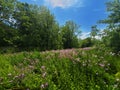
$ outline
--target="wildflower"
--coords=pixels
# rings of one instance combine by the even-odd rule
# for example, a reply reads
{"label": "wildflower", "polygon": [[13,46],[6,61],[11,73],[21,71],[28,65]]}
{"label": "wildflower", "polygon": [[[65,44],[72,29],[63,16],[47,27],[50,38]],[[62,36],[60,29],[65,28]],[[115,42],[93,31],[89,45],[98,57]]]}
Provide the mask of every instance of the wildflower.
{"label": "wildflower", "polygon": [[110,66],[110,63],[106,64],[109,66]]}
{"label": "wildflower", "polygon": [[48,83],[47,82],[41,85],[42,90],[43,89],[47,87],[48,87]]}
{"label": "wildflower", "polygon": [[86,61],[90,63],[92,61],[90,60]]}
{"label": "wildflower", "polygon": [[48,83],[46,81],[45,86],[46,87],[48,87]]}
{"label": "wildflower", "polygon": [[118,79],[117,77],[116,81],[120,81],[119,77]]}
{"label": "wildflower", "polygon": [[38,63],[39,61],[39,59],[35,59],[35,63]]}
{"label": "wildflower", "polygon": [[45,66],[41,66],[41,69],[44,70],[45,70]]}
{"label": "wildflower", "polygon": [[34,69],[34,66],[29,65],[29,67],[30,69]]}
{"label": "wildflower", "polygon": [[114,56],[115,54],[116,53],[110,52],[110,55]]}
{"label": "wildflower", "polygon": [[99,66],[104,67],[106,65],[101,63],[100,62]]}
{"label": "wildflower", "polygon": [[95,58],[97,58],[97,55],[94,55]]}
{"label": "wildflower", "polygon": [[25,77],[25,74],[23,74],[25,73],[21,74],[20,73],[19,78],[21,78],[21,79]]}
{"label": "wildflower", "polygon": [[79,63],[80,59],[81,58],[76,58],[76,62],[77,60]]}
{"label": "wildflower", "polygon": [[13,75],[10,73],[9,72],[8,77],[11,77]]}
{"label": "wildflower", "polygon": [[25,60],[27,60],[26,56],[24,59]]}
{"label": "wildflower", "polygon": [[8,82],[12,83],[14,81],[12,80]]}
{"label": "wildflower", "polygon": [[30,61],[30,65],[34,65],[35,63],[32,61]]}
{"label": "wildflower", "polygon": [[95,63],[95,65],[98,65],[98,63]]}
{"label": "wildflower", "polygon": [[41,88],[45,88],[44,83],[43,85],[42,83]]}
{"label": "wildflower", "polygon": [[98,72],[95,74],[98,75]]}
{"label": "wildflower", "polygon": [[45,71],[42,75],[43,78],[46,77],[47,73]]}
{"label": "wildflower", "polygon": [[119,86],[116,84],[115,83],[114,88],[117,88]]}
{"label": "wildflower", "polygon": [[105,68],[106,71],[108,71],[108,68]]}
{"label": "wildflower", "polygon": [[81,65],[86,66],[86,64],[84,63]]}
{"label": "wildflower", "polygon": [[20,76],[15,76],[14,79],[16,79]]}
{"label": "wildflower", "polygon": [[104,84],[107,84],[105,83],[107,82],[103,81]]}

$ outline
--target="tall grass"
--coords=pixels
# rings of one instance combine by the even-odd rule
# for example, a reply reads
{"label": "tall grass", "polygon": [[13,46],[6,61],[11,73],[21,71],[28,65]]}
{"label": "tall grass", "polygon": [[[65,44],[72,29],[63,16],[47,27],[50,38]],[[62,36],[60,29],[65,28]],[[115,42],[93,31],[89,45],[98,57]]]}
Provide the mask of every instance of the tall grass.
{"label": "tall grass", "polygon": [[114,55],[114,53],[103,50],[96,49],[88,50],[77,50],[73,49],[71,50],[65,50],[55,51],[41,52],[41,53],[36,51],[32,52],[25,52],[10,54],[4,54],[0,55],[0,90],[5,90],[9,89],[18,90],[119,90],[120,86],[120,56],[118,55]]}

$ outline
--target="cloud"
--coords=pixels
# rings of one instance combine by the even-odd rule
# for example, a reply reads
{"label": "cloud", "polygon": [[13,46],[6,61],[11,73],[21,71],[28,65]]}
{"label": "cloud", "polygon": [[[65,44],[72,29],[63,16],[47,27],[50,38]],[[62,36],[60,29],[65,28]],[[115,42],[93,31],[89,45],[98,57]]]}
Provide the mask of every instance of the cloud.
{"label": "cloud", "polygon": [[91,32],[83,32],[79,37],[79,38],[84,39],[88,37],[89,37],[90,33]]}
{"label": "cloud", "polygon": [[45,4],[54,8],[58,7],[63,8],[68,8],[73,6],[78,7],[82,6],[83,4],[83,0],[44,0]]}
{"label": "cloud", "polygon": [[[82,39],[86,39],[86,38],[90,37],[90,32],[83,32],[78,38]],[[96,36],[95,37],[95,38],[100,40],[102,38],[98,35]],[[103,32],[101,29],[100,33],[102,34]]]}

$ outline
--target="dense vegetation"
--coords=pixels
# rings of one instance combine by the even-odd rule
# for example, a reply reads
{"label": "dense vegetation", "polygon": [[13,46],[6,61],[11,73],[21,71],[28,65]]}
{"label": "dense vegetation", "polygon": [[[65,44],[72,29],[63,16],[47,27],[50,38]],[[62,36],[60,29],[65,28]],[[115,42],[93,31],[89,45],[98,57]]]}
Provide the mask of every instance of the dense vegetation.
{"label": "dense vegetation", "polygon": [[[1,0],[0,3],[0,22],[1,28],[0,26],[0,31],[2,35],[0,35],[1,40],[0,41],[0,46],[3,47],[9,46],[10,47],[17,48],[20,50],[34,50],[34,49],[43,51],[44,50],[59,49],[63,48],[67,48],[78,47],[78,37],[77,39],[78,30],[79,26],[72,21],[67,21],[65,25],[63,26],[59,26],[59,25],[56,21],[54,16],[46,7],[42,6],[31,5],[26,3],[22,3],[15,0],[8,0],[10,1],[5,0]],[[9,28],[10,27],[12,28]]]}
{"label": "dense vegetation", "polygon": [[87,48],[83,50],[78,49],[62,50],[58,51],[42,52],[26,52],[11,54],[5,54],[0,56],[0,89],[3,90],[11,89],[14,90],[119,90],[120,86],[120,55],[116,56],[115,55],[114,53],[110,52],[108,52],[104,49],[95,50],[95,49],[89,50],[91,49]]}
{"label": "dense vegetation", "polygon": [[[23,3],[16,0],[0,0],[0,59],[0,90],[5,90],[9,89],[16,90],[119,90],[120,86],[120,0],[116,0],[110,1],[106,4],[107,6],[108,16],[106,19],[98,21],[99,24],[107,24],[107,27],[102,31],[98,29],[96,25],[91,26],[91,30],[90,37],[82,40],[78,37],[81,33],[79,25],[72,21],[66,21],[65,25],[61,26],[59,24],[55,19],[55,16],[45,6],[41,6],[33,5],[27,3]],[[73,48],[79,48],[82,47],[89,47],[91,48],[77,49],[70,49]],[[96,39],[97,36],[101,39]],[[47,52],[38,52],[40,51],[45,51]],[[58,49],[64,49],[62,50],[56,50]],[[54,50],[52,51],[47,51],[48,50]]]}

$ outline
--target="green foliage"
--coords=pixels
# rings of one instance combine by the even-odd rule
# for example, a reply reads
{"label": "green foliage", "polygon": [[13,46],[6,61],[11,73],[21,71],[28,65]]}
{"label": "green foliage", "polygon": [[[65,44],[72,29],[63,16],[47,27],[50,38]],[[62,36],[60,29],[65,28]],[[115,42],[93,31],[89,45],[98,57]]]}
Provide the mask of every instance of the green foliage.
{"label": "green foliage", "polygon": [[120,26],[120,22],[119,24],[120,20],[120,16],[119,18],[120,13],[119,9],[120,11],[120,0],[112,0],[114,1],[110,1],[106,4],[107,6],[107,10],[109,13],[108,18],[104,20],[100,20],[101,23],[104,23],[109,24],[110,29],[114,29],[112,28],[114,27],[118,26],[116,27]]}
{"label": "green foliage", "polygon": [[[40,50],[44,50],[59,49],[63,48],[62,35],[61,31],[60,30],[59,24],[55,21],[55,17],[54,16],[46,7],[42,6],[39,7],[35,5],[31,5],[26,3],[17,2],[12,0],[8,2],[4,1],[1,1],[1,8],[2,12],[0,12],[6,14],[11,15],[7,17],[8,18],[1,16],[0,18],[1,22],[0,23],[1,27],[0,28],[0,47],[3,47],[3,49],[10,46],[17,47],[17,48],[19,51],[26,50],[35,50],[33,49]],[[8,11],[3,10],[3,8],[7,8],[6,7],[11,10],[12,10],[11,12],[6,12]],[[8,22],[10,18],[15,22],[8,23]],[[10,8],[8,8],[10,4],[11,5],[13,6]],[[12,2],[11,3],[11,4],[8,3]],[[7,52],[5,51],[4,51],[2,52]],[[6,2],[6,6],[5,3]],[[14,12],[12,12],[13,10]],[[15,8],[12,8],[13,7]]]}
{"label": "green foliage", "polygon": [[0,23],[0,27],[1,25],[0,30],[0,47],[7,46],[15,46],[16,45],[16,41],[18,37],[17,34],[17,30],[6,25],[1,22]]}
{"label": "green foliage", "polygon": [[[79,47],[77,35],[79,34],[78,31],[79,26],[72,21],[70,21],[66,22],[65,26],[62,27],[62,29],[56,21],[54,15],[50,12],[49,8],[48,10],[45,6],[39,6],[26,3],[23,3],[16,0],[9,0],[9,2],[5,1],[7,0],[2,0],[0,6],[0,25],[1,23],[2,27],[0,27],[0,47],[3,47],[3,49],[7,47],[17,47],[18,52],[19,51],[28,50],[26,51],[36,50],[40,50],[40,51],[56,49],[69,48]],[[6,52],[10,50],[5,50],[2,52]]]}
{"label": "green foliage", "polygon": [[81,48],[88,47],[92,47],[94,43],[93,42],[89,36],[88,38],[78,41],[80,42],[80,46]]}
{"label": "green foliage", "polygon": [[75,35],[80,33],[78,32],[79,26],[77,24],[72,21],[67,21],[66,23],[62,28],[62,35],[63,47],[65,48],[69,48],[78,47],[79,46],[78,41],[77,35]]}
{"label": "green foliage", "polygon": [[118,0],[113,0],[115,1],[111,1],[107,3],[107,9],[109,13],[108,18],[104,20],[99,21],[106,24],[108,24],[108,27],[104,30],[103,39],[104,42],[106,46],[107,47],[111,48],[112,51],[116,53],[119,53],[120,49],[119,46],[120,48],[120,1]]}
{"label": "green foliage", "polygon": [[16,3],[16,0],[8,0],[10,1],[6,0],[0,0],[0,23],[2,21],[6,22],[10,24],[12,24],[12,22],[8,20],[10,19],[8,18],[13,18],[11,17],[14,11],[14,6],[15,8],[14,4]]}
{"label": "green foliage", "polygon": [[44,52],[24,52],[20,53],[8,54],[0,55],[0,89],[4,90],[7,89],[28,89],[32,90],[34,89],[41,90],[39,89],[52,90],[64,90],[62,89],[71,90],[104,90],[102,89],[111,90],[118,90],[119,88],[119,75],[120,69],[119,65],[117,66],[116,67],[116,63],[120,63],[120,56],[116,56],[112,53],[109,52],[104,49],[81,50],[77,50],[73,49],[74,50],[67,50]]}

